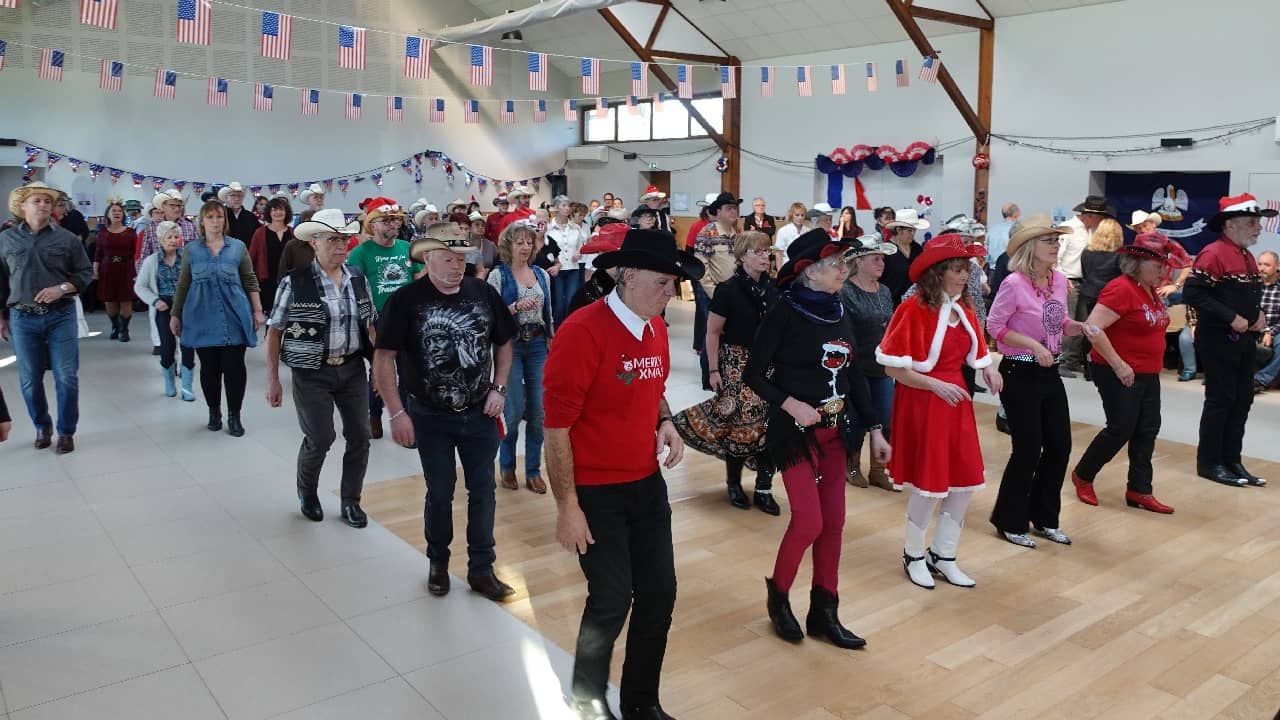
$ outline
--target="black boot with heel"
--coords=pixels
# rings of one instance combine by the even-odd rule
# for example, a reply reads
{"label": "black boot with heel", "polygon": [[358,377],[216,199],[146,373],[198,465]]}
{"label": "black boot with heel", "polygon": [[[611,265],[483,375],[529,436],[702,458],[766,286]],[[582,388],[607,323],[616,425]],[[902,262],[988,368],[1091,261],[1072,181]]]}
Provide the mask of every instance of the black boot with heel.
{"label": "black boot with heel", "polygon": [[766,578],[768,614],[779,637],[789,642],[797,643],[803,640],[804,634],[790,606],[788,594],[778,589],[772,578]]}
{"label": "black boot with heel", "polygon": [[220,409],[220,407],[209,407],[209,419],[206,427],[210,431],[218,431],[222,429],[222,419]]}
{"label": "black boot with heel", "polygon": [[838,615],[838,596],[823,588],[815,587],[811,589],[811,604],[806,619],[806,631],[809,636],[825,638],[833,644],[844,649],[860,649],[866,646],[866,641],[850,631],[841,624]]}

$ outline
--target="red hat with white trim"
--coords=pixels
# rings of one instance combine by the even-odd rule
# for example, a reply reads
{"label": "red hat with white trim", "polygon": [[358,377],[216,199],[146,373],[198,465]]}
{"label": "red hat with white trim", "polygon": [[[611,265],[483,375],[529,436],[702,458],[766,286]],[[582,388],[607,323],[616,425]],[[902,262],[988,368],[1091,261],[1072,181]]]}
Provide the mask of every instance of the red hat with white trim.
{"label": "red hat with white trim", "polygon": [[371,197],[366,199],[359,204],[359,208],[364,211],[364,231],[368,233],[374,221],[384,217],[399,217],[402,221],[407,219],[407,213],[392,199],[384,197]]}
{"label": "red hat with white trim", "polygon": [[1221,198],[1219,202],[1219,212],[1209,220],[1207,226],[1210,231],[1221,232],[1227,220],[1237,217],[1263,217],[1268,218],[1275,217],[1280,211],[1270,208],[1263,208],[1254,195],[1247,193],[1241,195]]}
{"label": "red hat with white trim", "polygon": [[665,193],[660,190],[657,186],[649,185],[639,199],[642,201],[646,201],[650,199],[664,199],[667,197]]}

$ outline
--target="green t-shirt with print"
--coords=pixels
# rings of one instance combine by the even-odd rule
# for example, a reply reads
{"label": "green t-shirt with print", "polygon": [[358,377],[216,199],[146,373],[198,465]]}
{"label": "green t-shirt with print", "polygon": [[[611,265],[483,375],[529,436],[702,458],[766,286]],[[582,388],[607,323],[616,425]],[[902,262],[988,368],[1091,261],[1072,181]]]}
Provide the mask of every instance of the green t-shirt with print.
{"label": "green t-shirt with print", "polygon": [[388,297],[398,289],[412,281],[420,266],[411,262],[409,254],[410,244],[404,240],[396,239],[390,247],[382,246],[372,240],[367,240],[352,250],[348,257],[347,264],[361,271],[368,280],[373,302],[376,308],[381,311]]}

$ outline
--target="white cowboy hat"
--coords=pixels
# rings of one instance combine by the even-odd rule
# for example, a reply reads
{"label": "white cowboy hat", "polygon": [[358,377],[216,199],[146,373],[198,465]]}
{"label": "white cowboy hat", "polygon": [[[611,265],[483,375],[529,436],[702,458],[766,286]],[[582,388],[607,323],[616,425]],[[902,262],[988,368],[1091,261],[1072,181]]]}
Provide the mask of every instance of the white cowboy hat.
{"label": "white cowboy hat", "polygon": [[163,209],[164,203],[173,200],[186,203],[185,202],[180,192],[174,188],[155,194],[150,205],[155,208]]}
{"label": "white cowboy hat", "polygon": [[949,232],[972,238],[986,235],[986,228],[984,224],[969,216],[961,214],[953,217],[948,220],[941,226],[940,230],[944,232]]}
{"label": "white cowboy hat", "polygon": [[883,242],[881,235],[864,235],[857,238],[852,245],[851,254],[852,258],[862,257],[874,254],[891,255],[898,253],[899,249],[894,243]]}
{"label": "white cowboy hat", "polygon": [[895,209],[895,219],[885,224],[885,229],[891,229],[900,227],[907,228],[914,228],[918,230],[923,230],[927,229],[931,226],[928,220],[919,217],[917,210],[910,208],[903,209]]}
{"label": "white cowboy hat", "polygon": [[532,197],[533,193],[529,188],[523,185],[518,185],[507,193],[508,198],[513,198],[522,196],[525,197]]}
{"label": "white cowboy hat", "polygon": [[711,205],[719,196],[719,192],[715,192],[711,193],[707,193],[704,200],[700,200],[696,202],[697,206],[703,207]]}
{"label": "white cowboy hat", "polygon": [[421,228],[428,215],[433,214],[439,215],[438,209],[433,205],[428,204],[426,207],[416,212],[413,219],[415,227],[416,226]]}
{"label": "white cowboy hat", "polygon": [[306,203],[312,195],[326,195],[324,188],[319,183],[314,183],[304,189],[299,193],[298,197],[301,202]]}
{"label": "white cowboy hat", "polygon": [[315,234],[322,232],[336,233],[346,235],[359,235],[360,227],[358,220],[347,223],[344,213],[338,208],[325,208],[314,213],[309,220],[299,223],[294,230],[294,236],[304,241],[310,241]]}
{"label": "white cowboy hat", "polygon": [[217,196],[219,201],[225,203],[227,202],[227,197],[235,191],[245,195],[245,188],[240,182],[231,182],[226,186],[218,190]]}
{"label": "white cowboy hat", "polygon": [[446,213],[450,212],[451,208],[458,207],[465,209],[469,204],[467,201],[456,197],[455,199],[447,203],[445,207]]}
{"label": "white cowboy hat", "polygon": [[445,249],[458,253],[465,253],[475,250],[476,246],[470,244],[471,240],[468,234],[461,230],[456,223],[446,221],[434,223],[428,227],[422,235],[415,237],[410,246],[410,255],[414,262],[422,262],[423,254],[432,250]]}
{"label": "white cowboy hat", "polygon": [[469,221],[485,220],[485,215],[477,210],[470,213],[468,217]]}
{"label": "white cowboy hat", "polygon": [[829,215],[835,214],[835,209],[829,204],[825,202],[819,202],[814,205],[812,209],[814,211]]}
{"label": "white cowboy hat", "polygon": [[1150,213],[1140,210],[1134,210],[1131,216],[1131,223],[1127,227],[1132,230],[1136,231],[1141,224],[1148,221],[1153,221],[1158,226],[1162,223],[1163,217],[1158,213]]}
{"label": "white cowboy hat", "polygon": [[415,213],[425,208],[428,204],[427,198],[417,198],[409,207],[409,213]]}

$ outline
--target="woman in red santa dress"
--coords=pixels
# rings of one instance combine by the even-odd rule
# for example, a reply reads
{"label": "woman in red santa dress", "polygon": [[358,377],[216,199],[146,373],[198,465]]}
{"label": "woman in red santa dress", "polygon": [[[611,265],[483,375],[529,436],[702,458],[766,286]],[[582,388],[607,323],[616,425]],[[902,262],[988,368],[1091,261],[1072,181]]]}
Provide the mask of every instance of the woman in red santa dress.
{"label": "woman in red santa dress", "polygon": [[[993,365],[966,287],[972,267],[970,258],[985,256],[985,248],[967,243],[961,236],[949,233],[935,237],[910,266],[909,277],[917,286],[917,294],[899,305],[876,352],[876,359],[896,382],[891,432],[896,447],[888,467],[896,481],[910,487],[903,561],[906,574],[913,584],[932,590],[935,574],[953,585],[969,588],[977,584],[956,565],[956,549],[971,494],[984,486],[984,469],[972,403],[961,369],[963,365],[982,370],[987,387],[998,394],[1003,381]],[[932,546],[925,550],[925,536],[939,502],[941,507]]]}

